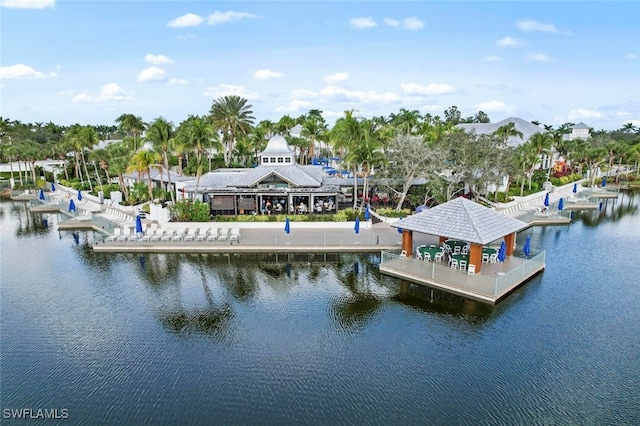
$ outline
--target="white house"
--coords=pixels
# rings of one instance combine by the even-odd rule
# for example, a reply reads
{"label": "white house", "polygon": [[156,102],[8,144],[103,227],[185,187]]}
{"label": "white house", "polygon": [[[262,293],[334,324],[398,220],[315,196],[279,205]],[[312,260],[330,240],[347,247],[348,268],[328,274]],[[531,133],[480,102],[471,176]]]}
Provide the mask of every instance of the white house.
{"label": "white house", "polygon": [[564,135],[563,139],[567,140],[586,139],[590,138],[590,127],[581,121],[580,123],[574,125],[570,127],[571,133]]}

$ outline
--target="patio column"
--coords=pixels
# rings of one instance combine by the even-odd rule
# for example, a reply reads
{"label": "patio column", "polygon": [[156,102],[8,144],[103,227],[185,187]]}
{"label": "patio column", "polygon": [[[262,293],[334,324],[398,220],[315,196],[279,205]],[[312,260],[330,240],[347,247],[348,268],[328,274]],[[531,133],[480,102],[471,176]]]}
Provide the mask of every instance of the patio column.
{"label": "patio column", "polygon": [[402,250],[405,250],[408,256],[413,256],[413,248],[412,235],[413,237],[412,231],[407,230],[403,230],[402,237]]}
{"label": "patio column", "polygon": [[505,242],[506,246],[506,254],[507,256],[511,256],[513,255],[515,239],[516,233],[512,233],[504,237]]}
{"label": "patio column", "polygon": [[474,243],[471,243],[469,254],[469,264],[475,265],[475,272],[478,273],[481,271],[482,265],[482,245]]}
{"label": "patio column", "polygon": [[439,241],[440,245],[444,244],[444,243],[447,239],[447,237],[443,236],[439,236]]}

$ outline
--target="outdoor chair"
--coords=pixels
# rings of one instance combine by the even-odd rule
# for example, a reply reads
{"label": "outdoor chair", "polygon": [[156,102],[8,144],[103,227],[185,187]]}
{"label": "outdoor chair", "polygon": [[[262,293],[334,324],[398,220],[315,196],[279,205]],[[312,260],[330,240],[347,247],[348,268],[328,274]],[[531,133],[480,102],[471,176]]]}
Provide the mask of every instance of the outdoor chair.
{"label": "outdoor chair", "polygon": [[423,260],[426,261],[431,261],[431,257],[430,252],[429,254],[428,252],[423,254]]}
{"label": "outdoor chair", "polygon": [[459,270],[464,271],[467,269],[467,261],[463,260],[458,260]]}
{"label": "outdoor chair", "polygon": [[207,240],[211,231],[211,228],[206,228],[208,229],[201,229],[195,238],[195,241],[203,241]]}
{"label": "outdoor chair", "polygon": [[453,254],[460,254],[461,252],[461,247],[456,245],[453,250]]}
{"label": "outdoor chair", "polygon": [[128,229],[122,229],[121,234],[121,235],[116,238],[116,241],[121,242],[123,242],[127,240],[130,235],[130,230]]}
{"label": "outdoor chair", "polygon": [[442,252],[439,252],[435,254],[434,259],[437,262],[441,262],[444,255]]}
{"label": "outdoor chair", "polygon": [[169,229],[165,231],[164,235],[161,236],[160,240],[163,241],[171,241],[171,240],[175,233],[175,230],[171,229]]}
{"label": "outdoor chair", "polygon": [[229,241],[235,241],[239,243],[240,237],[240,232],[239,228],[232,228],[229,237]]}
{"label": "outdoor chair", "polygon": [[475,266],[474,264],[470,264],[468,265],[468,269],[467,271],[468,275],[475,275]]}
{"label": "outdoor chair", "polygon": [[199,228],[190,228],[184,238],[184,241],[194,241],[199,232]]}
{"label": "outdoor chair", "polygon": [[464,246],[463,248],[462,246],[461,252],[463,255],[467,255],[468,253],[468,246]]}
{"label": "outdoor chair", "polygon": [[406,258],[406,254],[407,256],[406,250],[402,250],[399,257],[401,260],[405,260]]}
{"label": "outdoor chair", "polygon": [[423,260],[423,256],[421,252],[420,253],[420,248],[417,248],[416,251],[416,258],[420,260]]}
{"label": "outdoor chair", "polygon": [[183,230],[179,230],[175,231],[173,237],[172,235],[171,241],[182,241],[183,238],[185,233],[185,232],[184,228]]}
{"label": "outdoor chair", "polygon": [[218,239],[219,235],[219,228],[217,229],[213,229],[211,228],[208,233],[207,237],[206,238],[207,241],[215,241]]}
{"label": "outdoor chair", "polygon": [[496,253],[489,255],[489,259],[490,263],[497,263],[498,259],[497,260],[497,255]]}
{"label": "outdoor chair", "polygon": [[218,235],[218,241],[227,241],[227,240],[229,236],[229,230],[228,228],[224,228],[222,229],[221,229]]}
{"label": "outdoor chair", "polygon": [[154,242],[159,241],[160,241],[162,237],[164,234],[164,230],[162,229],[156,229],[153,235],[151,236],[150,241]]}
{"label": "outdoor chair", "polygon": [[115,228],[112,235],[106,238],[105,241],[106,242],[114,242],[119,237],[121,233],[121,229],[119,228]]}
{"label": "outdoor chair", "polygon": [[482,262],[485,263],[489,263],[489,253],[483,253],[482,256]]}
{"label": "outdoor chair", "polygon": [[453,269],[458,269],[458,262],[457,260],[452,258],[451,260],[450,258],[450,267]]}

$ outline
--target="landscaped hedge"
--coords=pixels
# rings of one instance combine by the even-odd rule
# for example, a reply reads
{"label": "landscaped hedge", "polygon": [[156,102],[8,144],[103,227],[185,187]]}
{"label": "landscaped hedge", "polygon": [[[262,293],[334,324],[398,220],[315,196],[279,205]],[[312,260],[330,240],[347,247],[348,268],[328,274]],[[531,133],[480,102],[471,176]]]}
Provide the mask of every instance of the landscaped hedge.
{"label": "landscaped hedge", "polygon": [[562,186],[579,180],[583,179],[583,175],[576,173],[569,175],[558,178],[551,177],[550,182],[555,186]]}
{"label": "landscaped hedge", "polygon": [[376,213],[382,216],[388,217],[391,218],[403,218],[408,216],[411,212],[409,209],[402,209],[398,212],[393,208],[377,208]]}

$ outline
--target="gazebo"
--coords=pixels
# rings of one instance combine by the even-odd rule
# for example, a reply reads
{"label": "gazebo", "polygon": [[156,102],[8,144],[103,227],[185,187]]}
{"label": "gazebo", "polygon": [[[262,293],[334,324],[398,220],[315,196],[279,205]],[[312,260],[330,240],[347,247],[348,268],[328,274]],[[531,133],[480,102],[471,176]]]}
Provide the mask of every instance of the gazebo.
{"label": "gazebo", "polygon": [[482,250],[483,246],[504,237],[506,245],[506,256],[512,256],[514,247],[516,233],[528,226],[525,222],[510,217],[462,197],[460,197],[413,215],[395,223],[390,226],[402,229],[402,249],[409,253],[413,252],[413,232],[439,236],[441,243],[448,239],[466,241],[471,244],[469,252],[469,264],[475,265],[475,271],[480,272],[482,265]]}

